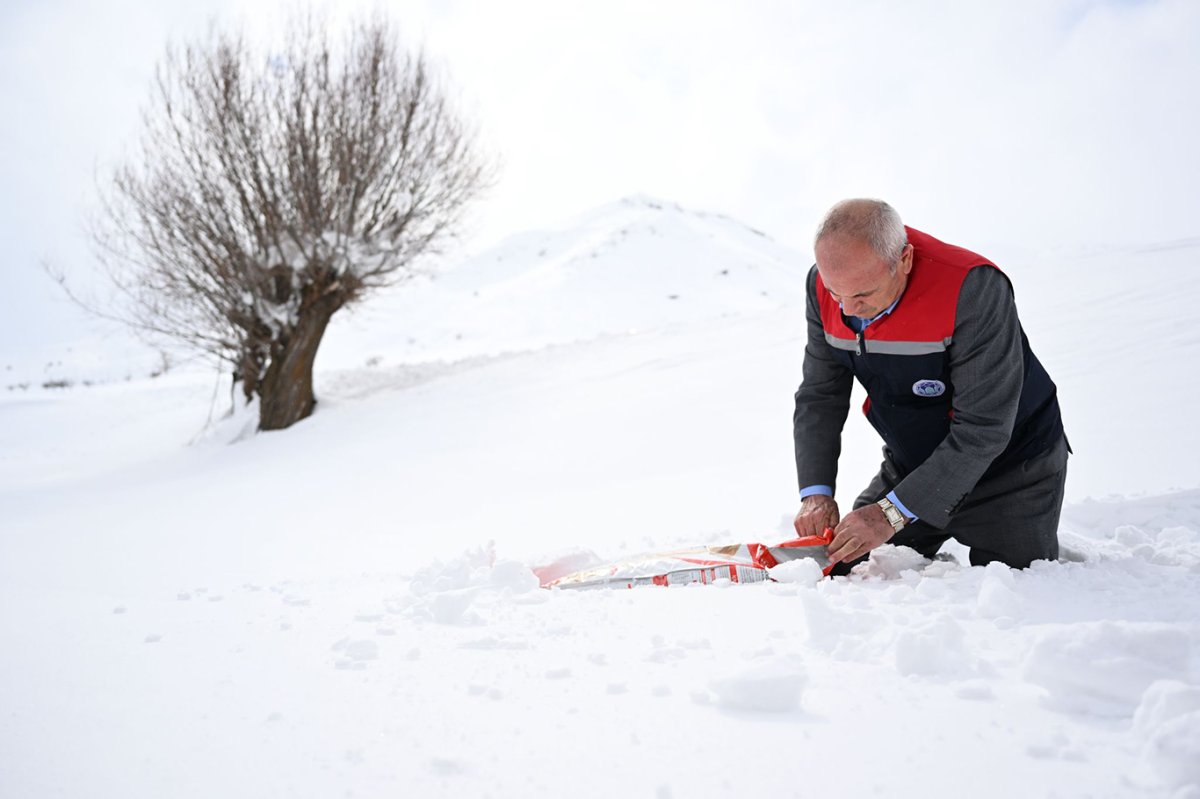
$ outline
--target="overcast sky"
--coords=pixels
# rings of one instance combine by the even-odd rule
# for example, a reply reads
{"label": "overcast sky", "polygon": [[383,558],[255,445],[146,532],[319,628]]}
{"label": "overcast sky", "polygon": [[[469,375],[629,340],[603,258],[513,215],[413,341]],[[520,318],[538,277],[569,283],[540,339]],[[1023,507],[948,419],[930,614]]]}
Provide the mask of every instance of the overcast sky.
{"label": "overcast sky", "polygon": [[[474,247],[520,230],[551,225],[579,211],[635,193],[651,194],[693,208],[729,214],[808,254],[812,228],[825,207],[845,196],[878,196],[893,202],[907,222],[953,242],[985,250],[989,243],[1046,248],[1171,241],[1200,234],[1200,2],[1068,0],[972,2],[754,2],[609,0],[403,1],[317,3],[335,24],[357,10],[385,8],[409,38],[441,62],[504,165],[501,182],[479,208]],[[152,71],[168,40],[200,37],[211,22],[267,38],[295,3],[217,0],[4,0],[0,7],[0,232],[8,287],[0,300],[0,355],[15,346],[18,329],[39,331],[66,313],[36,263],[45,257],[85,270],[91,259],[80,227],[94,196],[94,177],[131,152]]]}

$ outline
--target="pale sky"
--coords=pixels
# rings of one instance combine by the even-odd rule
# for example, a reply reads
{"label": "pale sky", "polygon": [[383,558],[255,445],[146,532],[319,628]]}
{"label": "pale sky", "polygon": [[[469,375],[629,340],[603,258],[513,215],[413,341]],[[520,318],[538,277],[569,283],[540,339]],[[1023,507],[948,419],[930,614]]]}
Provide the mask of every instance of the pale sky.
{"label": "pale sky", "polygon": [[[381,3],[316,3],[335,25],[357,10],[383,9],[443,66],[504,165],[500,183],[478,207],[471,248],[526,229],[555,225],[577,212],[638,193],[733,216],[808,254],[810,235],[823,209],[844,196],[876,196],[889,200],[909,223],[947,240],[987,252],[988,243],[1044,249],[1161,242],[1200,236],[1200,2],[1071,0],[854,2],[510,0],[506,2],[401,0]],[[153,69],[168,40],[200,37],[211,22],[268,38],[295,3],[219,0],[156,3],[150,0],[5,0],[0,9],[0,235],[9,287],[0,301],[0,356],[20,344],[18,332],[44,337],[72,316],[36,263],[46,257],[86,272],[91,258],[81,225],[95,197],[95,180],[132,148]]]}

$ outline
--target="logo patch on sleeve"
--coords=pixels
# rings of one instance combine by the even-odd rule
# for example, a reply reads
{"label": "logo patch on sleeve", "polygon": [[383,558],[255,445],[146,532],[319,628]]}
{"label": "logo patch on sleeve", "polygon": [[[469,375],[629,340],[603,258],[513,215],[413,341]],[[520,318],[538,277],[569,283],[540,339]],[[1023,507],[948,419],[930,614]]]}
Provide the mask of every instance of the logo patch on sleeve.
{"label": "logo patch on sleeve", "polygon": [[942,381],[929,379],[916,381],[912,388],[913,393],[918,396],[931,398],[940,396],[944,394],[946,390],[946,386]]}

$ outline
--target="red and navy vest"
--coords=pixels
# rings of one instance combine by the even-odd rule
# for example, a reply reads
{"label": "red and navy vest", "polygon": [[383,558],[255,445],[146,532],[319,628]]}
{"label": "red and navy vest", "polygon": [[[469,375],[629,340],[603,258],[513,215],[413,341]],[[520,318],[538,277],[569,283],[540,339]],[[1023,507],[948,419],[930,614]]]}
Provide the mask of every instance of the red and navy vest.
{"label": "red and navy vest", "polygon": [[[948,434],[953,414],[954,388],[949,375],[949,349],[952,345],[960,290],[970,269],[984,265],[996,268],[987,258],[906,227],[914,251],[912,268],[902,297],[892,312],[857,333],[847,324],[838,302],[827,292],[818,272],[816,288],[826,340],[830,344],[834,358],[850,369],[869,394],[862,410],[879,433],[903,476],[923,463]],[[1024,380],[1009,446],[994,460],[984,476],[994,475],[1050,449],[1064,435],[1055,385],[1034,354],[1022,329],[1021,338],[1024,361]]]}

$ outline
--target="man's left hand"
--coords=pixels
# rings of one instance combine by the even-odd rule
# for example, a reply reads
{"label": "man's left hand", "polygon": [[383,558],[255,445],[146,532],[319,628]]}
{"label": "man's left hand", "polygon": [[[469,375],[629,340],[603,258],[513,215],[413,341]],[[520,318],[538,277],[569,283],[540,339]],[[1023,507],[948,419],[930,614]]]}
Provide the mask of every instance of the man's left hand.
{"label": "man's left hand", "polygon": [[849,513],[835,529],[835,536],[828,548],[830,562],[834,564],[841,562],[851,562],[867,554],[872,550],[890,540],[895,532],[880,507],[873,503]]}

